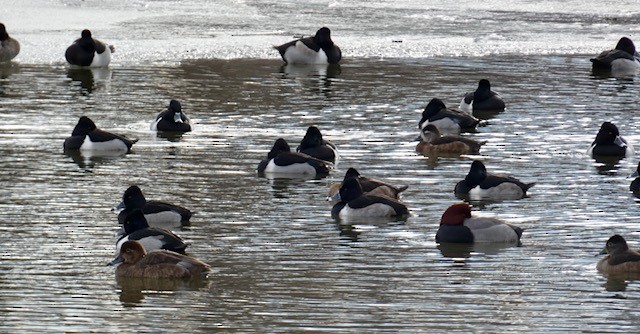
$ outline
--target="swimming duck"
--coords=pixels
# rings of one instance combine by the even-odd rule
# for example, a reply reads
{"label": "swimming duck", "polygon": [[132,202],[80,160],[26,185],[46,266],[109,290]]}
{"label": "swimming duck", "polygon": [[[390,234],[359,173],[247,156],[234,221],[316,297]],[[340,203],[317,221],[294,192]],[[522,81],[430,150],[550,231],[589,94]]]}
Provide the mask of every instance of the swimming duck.
{"label": "swimming duck", "polygon": [[524,183],[513,177],[505,175],[495,174],[488,174],[485,165],[480,161],[476,160],[472,162],[470,170],[464,180],[461,181],[456,184],[454,191],[457,196],[468,196],[472,198],[509,199],[519,199],[525,197],[527,190],[534,186],[536,183]]}
{"label": "swimming duck", "polygon": [[437,243],[447,242],[450,243],[519,243],[521,237],[523,232],[522,228],[506,223],[498,219],[481,217],[473,217],[471,214],[471,207],[465,203],[458,203],[450,206],[443,214],[441,218],[440,225],[435,238]]}
{"label": "swimming duck", "polygon": [[20,50],[20,45],[18,41],[8,35],[6,28],[4,24],[0,23],[0,62],[7,62],[14,58],[19,54]]}
{"label": "swimming duck", "polygon": [[328,174],[331,168],[330,163],[299,152],[291,152],[289,145],[283,138],[278,138],[274,144],[266,159],[261,161],[258,166],[257,170],[259,174],[268,173],[298,175],[309,175],[311,176]]}
{"label": "swimming duck", "polygon": [[354,167],[350,167],[346,172],[342,182],[333,184],[329,190],[329,196],[331,197],[338,196],[340,188],[345,181],[352,178],[356,178],[359,182],[364,193],[369,195],[384,196],[394,199],[399,199],[400,193],[406,190],[409,186],[395,186],[384,181],[363,176]]}
{"label": "swimming duck", "polygon": [[421,131],[419,139],[420,141],[416,147],[416,152],[426,156],[442,154],[458,155],[465,154],[477,154],[486,141],[479,142],[471,139],[455,135],[447,135],[443,136],[435,125],[431,124],[427,124]]}
{"label": "swimming duck", "polygon": [[617,126],[610,122],[604,122],[601,126],[597,134],[595,139],[589,148],[587,154],[592,157],[602,156],[603,157],[613,157],[622,158],[627,157],[633,154],[633,147],[624,138],[620,136]]}
{"label": "swimming duck", "polygon": [[614,49],[604,51],[594,58],[591,58],[592,66],[592,71],[611,71],[632,72],[640,69],[640,56],[636,51],[634,43],[628,37],[622,37],[618,42]]}
{"label": "swimming duck", "polygon": [[166,229],[155,227],[149,227],[144,215],[140,209],[137,209],[128,214],[124,222],[123,226],[125,230],[125,235],[118,240],[116,245],[116,249],[120,249],[122,244],[130,240],[135,240],[142,244],[146,250],[161,249],[169,250],[180,253],[184,253],[188,245],[177,235]]}
{"label": "swimming duck", "polygon": [[609,274],[632,273],[630,272],[640,273],[640,253],[630,250],[625,239],[621,236],[616,234],[608,239],[604,249],[600,254],[609,254],[599,261],[596,266],[597,270]]}
{"label": "swimming duck", "polygon": [[629,190],[636,194],[640,194],[640,162],[639,162],[635,172],[630,175],[630,177],[634,177],[635,179],[631,182]]}
{"label": "swimming duck", "polygon": [[154,250],[147,252],[142,244],[136,241],[128,241],[122,244],[118,256],[108,265],[114,265],[119,264],[115,271],[117,277],[143,278],[150,278],[154,279],[165,278],[190,278],[194,276],[203,275],[210,271],[211,267],[207,264],[195,258],[174,252],[165,250]]}
{"label": "swimming duck", "polygon": [[97,128],[94,122],[86,116],[82,116],[74,128],[71,137],[66,138],[63,147],[65,151],[70,150],[74,150],[98,152],[118,152],[125,153],[129,152],[133,144],[137,142],[137,139],[129,139],[123,136],[111,133]]}
{"label": "swimming duck", "polygon": [[337,151],[334,144],[326,140],[324,140],[320,131],[317,126],[309,126],[307,131],[300,144],[297,148],[297,151],[308,155],[315,158],[333,163],[335,163],[337,156]]}
{"label": "swimming duck", "polygon": [[460,104],[459,109],[468,113],[471,114],[475,111],[503,111],[505,108],[505,103],[499,95],[491,90],[491,85],[488,79],[481,79],[479,82],[478,87],[475,91],[466,93]]}
{"label": "swimming duck", "polygon": [[135,210],[141,209],[147,222],[150,226],[167,228],[178,227],[182,225],[188,225],[192,215],[191,211],[181,206],[161,201],[154,201],[156,200],[147,201],[141,189],[137,185],[133,185],[126,189],[122,197],[122,201],[113,209],[118,210],[122,210],[118,215],[118,222],[123,225],[128,215]]}
{"label": "swimming duck", "polygon": [[360,183],[357,178],[350,178],[345,180],[341,186],[340,190],[335,199],[338,201],[332,208],[331,213],[334,218],[346,219],[355,218],[390,217],[404,217],[410,215],[406,205],[394,199],[383,196],[368,195],[364,193]]}
{"label": "swimming duck", "polygon": [[280,54],[283,60],[289,64],[337,64],[341,59],[341,51],[339,47],[332,42],[330,29],[326,27],[321,27],[313,37],[307,37],[296,40],[274,47]]}
{"label": "swimming duck", "polygon": [[168,108],[164,111],[158,114],[155,121],[151,125],[151,130],[154,131],[181,132],[187,132],[191,131],[191,127],[189,118],[185,115],[182,111],[181,103],[176,100],[171,100]]}
{"label": "swimming duck", "polygon": [[116,49],[111,45],[107,45],[100,41],[93,38],[90,30],[86,29],[81,32],[81,38],[76,40],[66,49],[65,56],[66,59],[69,64],[78,66],[99,67],[104,67],[108,66],[111,60],[111,55]]}
{"label": "swimming duck", "polygon": [[421,129],[428,124],[433,124],[439,129],[441,133],[450,134],[458,134],[462,131],[467,130],[473,130],[480,122],[478,119],[466,113],[456,109],[447,108],[443,102],[439,99],[433,98],[427,105],[423,111],[421,120],[419,122],[419,128]]}

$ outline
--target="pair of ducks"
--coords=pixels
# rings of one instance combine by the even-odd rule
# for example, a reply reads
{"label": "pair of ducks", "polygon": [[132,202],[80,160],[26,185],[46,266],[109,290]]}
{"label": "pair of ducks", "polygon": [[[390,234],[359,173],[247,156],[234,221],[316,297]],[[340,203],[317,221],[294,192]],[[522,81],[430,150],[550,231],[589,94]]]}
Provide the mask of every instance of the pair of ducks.
{"label": "pair of ducks", "polygon": [[123,194],[122,202],[113,209],[122,209],[118,216],[118,220],[122,227],[118,234],[122,235],[116,244],[118,255],[109,265],[118,265],[115,272],[118,277],[157,278],[187,278],[204,274],[210,270],[210,266],[200,260],[184,255],[187,244],[177,235],[172,232],[167,228],[187,225],[192,215],[191,211],[181,206],[161,201],[147,201],[139,186],[132,185]]}
{"label": "pair of ducks", "polygon": [[[131,148],[138,140],[130,138],[99,129],[91,119],[86,116],[82,116],[74,128],[70,137],[66,138],[63,147],[65,151],[82,151],[95,153],[108,152],[122,154],[130,152]],[[189,118],[182,112],[182,108],[180,102],[176,100],[171,100],[168,108],[164,111],[158,114],[155,120],[151,125],[151,130],[157,131],[181,133],[192,131]]]}

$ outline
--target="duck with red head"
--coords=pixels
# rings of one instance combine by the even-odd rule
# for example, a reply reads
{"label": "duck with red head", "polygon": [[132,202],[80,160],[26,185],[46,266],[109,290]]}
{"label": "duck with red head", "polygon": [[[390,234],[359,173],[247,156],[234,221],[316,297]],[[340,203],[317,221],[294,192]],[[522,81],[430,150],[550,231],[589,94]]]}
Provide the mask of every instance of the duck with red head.
{"label": "duck with red head", "polygon": [[471,214],[471,207],[465,203],[459,203],[450,206],[442,215],[439,228],[436,234],[436,243],[519,243],[521,237],[523,232],[522,228],[506,223],[496,218],[480,217],[473,217]]}
{"label": "duck with red head", "polygon": [[121,245],[119,256],[108,264],[111,265],[120,264],[116,269],[116,276],[121,277],[144,278],[151,278],[155,279],[164,278],[191,278],[191,277],[205,274],[210,271],[211,266],[195,258],[174,252],[165,250],[154,250],[147,253],[142,245],[136,241],[127,241]]}

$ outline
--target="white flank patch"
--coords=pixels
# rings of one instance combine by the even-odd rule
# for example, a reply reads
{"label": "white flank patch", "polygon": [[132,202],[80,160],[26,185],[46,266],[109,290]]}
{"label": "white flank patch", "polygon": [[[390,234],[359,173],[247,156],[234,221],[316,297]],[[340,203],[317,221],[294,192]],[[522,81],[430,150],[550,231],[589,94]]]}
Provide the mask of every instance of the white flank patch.
{"label": "white flank patch", "polygon": [[366,217],[389,217],[394,216],[397,214],[393,208],[388,205],[380,203],[376,203],[363,208],[353,209],[347,205],[339,212],[339,217],[345,219],[351,218]]}
{"label": "white flank patch", "polygon": [[480,199],[484,198],[497,199],[519,199],[524,197],[524,193],[520,187],[516,184],[509,182],[504,182],[495,187],[487,189],[483,189],[477,186],[469,191],[469,195],[471,199]]}
{"label": "white flank patch", "polygon": [[272,158],[267,165],[264,172],[266,173],[285,174],[290,174],[295,175],[293,174],[306,175],[315,175],[316,171],[314,167],[306,163],[299,163],[286,166],[279,166],[274,163]]}

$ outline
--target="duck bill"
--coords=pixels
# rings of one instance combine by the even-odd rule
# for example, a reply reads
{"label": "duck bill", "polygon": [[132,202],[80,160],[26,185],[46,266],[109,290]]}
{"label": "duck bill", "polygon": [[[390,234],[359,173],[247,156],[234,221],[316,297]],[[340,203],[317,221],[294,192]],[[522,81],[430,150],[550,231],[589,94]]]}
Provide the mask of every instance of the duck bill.
{"label": "duck bill", "polygon": [[125,209],[125,204],[123,201],[121,202],[116,206],[111,209],[111,211],[119,211]]}
{"label": "duck bill", "polygon": [[174,122],[179,123],[183,123],[183,122],[181,118],[181,114],[180,112],[176,112],[175,114],[174,112]]}
{"label": "duck bill", "polygon": [[628,176],[631,178],[640,176],[640,173],[637,169],[635,172]]}
{"label": "duck bill", "polygon": [[614,144],[621,147],[627,147],[627,145],[625,141],[619,136],[617,136],[614,141]]}
{"label": "duck bill", "polygon": [[124,262],[124,259],[120,253],[119,253],[117,257],[106,265],[110,266],[114,266],[116,265]]}
{"label": "duck bill", "polygon": [[120,236],[126,235],[126,232],[123,226],[115,233],[115,236],[119,237]]}
{"label": "duck bill", "polygon": [[339,202],[341,201],[341,197],[339,192],[336,192],[335,194],[327,198],[331,201]]}

